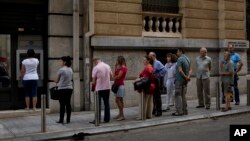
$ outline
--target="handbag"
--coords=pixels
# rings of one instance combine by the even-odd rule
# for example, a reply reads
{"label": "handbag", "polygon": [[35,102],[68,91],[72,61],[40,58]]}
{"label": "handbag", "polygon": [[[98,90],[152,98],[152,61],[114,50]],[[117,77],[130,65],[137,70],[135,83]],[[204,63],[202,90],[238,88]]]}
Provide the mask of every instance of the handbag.
{"label": "handbag", "polygon": [[111,89],[113,93],[117,93],[119,88],[119,85],[113,84],[112,85]]}
{"label": "handbag", "polygon": [[134,83],[134,90],[145,90],[149,88],[150,84],[151,83],[149,78],[144,77]]}
{"label": "handbag", "polygon": [[50,98],[54,100],[59,100],[60,95],[59,92],[58,87],[54,87],[50,88]]}

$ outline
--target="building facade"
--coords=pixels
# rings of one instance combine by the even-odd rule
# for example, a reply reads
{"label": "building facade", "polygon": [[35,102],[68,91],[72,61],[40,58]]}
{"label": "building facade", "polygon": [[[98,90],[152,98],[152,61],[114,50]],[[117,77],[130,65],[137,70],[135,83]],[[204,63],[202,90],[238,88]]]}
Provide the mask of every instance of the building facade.
{"label": "building facade", "polygon": [[[247,10],[248,4],[246,0],[0,0],[0,57],[7,58],[8,70],[11,80],[11,84],[7,87],[0,86],[0,110],[24,108],[24,94],[19,74],[20,62],[24,57],[25,50],[29,48],[34,48],[40,61],[39,72],[39,98],[41,94],[47,94],[48,99],[48,108],[53,112],[58,111],[59,105],[57,101],[49,99],[49,88],[55,85],[54,80],[58,69],[60,68],[60,56],[72,56],[74,75],[74,93],[72,96],[72,104],[74,111],[89,110],[93,109],[94,94],[90,92],[91,71],[93,66],[91,61],[95,57],[99,57],[114,69],[115,63],[117,56],[122,55],[126,58],[128,69],[128,73],[126,79],[126,94],[125,103],[126,107],[138,105],[137,95],[133,88],[132,82],[136,78],[143,67],[143,57],[150,51],[155,51],[159,60],[165,63],[165,55],[170,52],[175,53],[177,48],[181,47],[185,48],[187,56],[191,57],[193,72],[192,79],[188,86],[188,98],[192,99],[196,98],[195,57],[199,55],[199,48],[205,46],[208,50],[208,54],[213,60],[211,76],[211,93],[213,97],[217,92],[217,82],[219,82],[219,62],[222,58],[223,53],[229,43],[234,44],[237,52],[241,55],[244,65],[240,73],[239,88],[241,93],[246,93],[246,77],[248,73],[247,62],[248,49],[249,45],[247,33],[248,29]],[[115,108],[115,98],[110,95],[111,107]]]}

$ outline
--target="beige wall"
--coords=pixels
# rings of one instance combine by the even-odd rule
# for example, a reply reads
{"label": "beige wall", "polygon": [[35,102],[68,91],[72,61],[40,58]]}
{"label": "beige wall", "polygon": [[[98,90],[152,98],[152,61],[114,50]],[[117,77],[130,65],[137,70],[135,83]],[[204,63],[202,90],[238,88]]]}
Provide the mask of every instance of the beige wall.
{"label": "beige wall", "polygon": [[210,1],[212,0],[181,0],[180,11],[183,15],[183,24],[182,22],[183,28],[183,37],[186,38],[201,38],[214,39],[218,38],[218,0]]}
{"label": "beige wall", "polygon": [[113,35],[132,36],[141,36],[142,28],[141,6],[141,0],[95,0],[95,34],[100,35]]}
{"label": "beige wall", "polygon": [[[59,58],[62,56],[70,56],[74,58],[73,53],[73,15],[72,17],[73,11],[73,1],[71,0],[49,0],[48,7],[48,70],[49,74],[48,79],[50,80],[54,80],[56,76],[56,74],[58,70],[61,66],[61,62]],[[59,109],[59,105],[58,101],[56,101],[49,99],[49,106],[51,110],[51,112],[57,112]],[[79,16],[80,20],[80,24],[79,33],[82,37],[83,25],[82,15],[83,9],[82,10],[83,0],[79,0],[80,5],[79,7],[80,13],[81,15]],[[71,99],[72,99],[72,107],[74,108],[77,102],[74,102],[74,97],[76,97],[81,100],[81,105],[83,105],[83,92],[82,88],[80,91],[81,95],[79,96],[73,95]],[[82,48],[83,48],[82,38],[79,37],[80,55],[81,58],[83,54]],[[83,61],[81,59],[80,62],[80,72],[82,72]],[[49,88],[50,88],[56,85],[52,82],[47,84]],[[82,78],[82,73],[80,73],[80,78]],[[49,92],[48,90],[48,94],[50,94]],[[75,110],[77,109],[72,109]]]}
{"label": "beige wall", "polygon": [[[193,38],[216,39],[245,39],[245,4],[244,0],[180,0],[180,11],[183,15],[182,26],[182,33],[184,38]],[[95,35],[120,36],[142,36],[142,11],[141,4],[142,0],[95,0]],[[224,36],[219,36],[220,33]]]}
{"label": "beige wall", "polygon": [[230,39],[245,39],[245,3],[244,1],[246,0],[226,0],[225,3],[225,38]]}

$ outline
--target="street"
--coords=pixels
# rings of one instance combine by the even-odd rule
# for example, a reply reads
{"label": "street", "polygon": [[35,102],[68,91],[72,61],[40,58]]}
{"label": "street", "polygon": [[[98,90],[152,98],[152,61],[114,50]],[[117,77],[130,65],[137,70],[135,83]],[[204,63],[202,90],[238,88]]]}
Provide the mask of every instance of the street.
{"label": "street", "polygon": [[113,133],[104,134],[100,135],[85,137],[85,140],[92,141],[134,141],[178,141],[217,141],[221,140],[222,141],[229,141],[229,124],[250,124],[250,113],[245,113],[247,114],[242,114],[238,115],[223,117],[216,119],[207,119],[181,123],[171,124],[160,126],[135,130],[126,131]]}

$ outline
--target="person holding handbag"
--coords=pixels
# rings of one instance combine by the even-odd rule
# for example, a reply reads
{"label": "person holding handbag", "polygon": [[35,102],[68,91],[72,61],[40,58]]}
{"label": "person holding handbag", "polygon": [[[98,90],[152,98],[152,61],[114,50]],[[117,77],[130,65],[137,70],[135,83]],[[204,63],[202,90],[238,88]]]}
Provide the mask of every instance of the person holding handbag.
{"label": "person holding handbag", "polygon": [[[145,56],[144,59],[144,68],[141,72],[139,76],[134,82],[135,84],[138,80],[139,81],[144,78],[148,78],[150,82],[149,87],[142,89],[143,90],[138,90],[139,96],[139,107],[141,107],[141,94],[143,94],[144,105],[142,106],[145,108],[141,110],[143,110],[144,114],[144,118],[150,119],[152,118],[153,106],[153,95],[155,91],[156,87],[155,83],[154,82],[154,76],[153,59],[151,57],[147,56]],[[142,119],[141,114],[140,114],[142,111],[139,111],[139,116],[137,119],[139,120]]]}
{"label": "person holding handbag", "polygon": [[67,124],[70,123],[71,113],[71,98],[73,90],[72,78],[73,76],[73,71],[71,67],[71,58],[68,56],[65,56],[61,57],[61,68],[58,70],[57,75],[55,82],[57,84],[58,88],[58,92],[60,95],[59,99],[60,107],[60,117],[58,122],[56,123],[62,123],[63,125],[64,121],[65,109],[66,107],[67,119],[66,117],[66,122]]}
{"label": "person holding handbag", "polygon": [[114,84],[112,84],[118,87],[118,88],[117,92],[113,93],[115,94],[117,107],[119,108],[119,114],[113,119],[116,119],[118,121],[125,120],[123,109],[124,107],[123,97],[125,96],[125,89],[124,82],[127,72],[127,68],[125,58],[122,56],[118,56],[115,69],[114,78]]}

